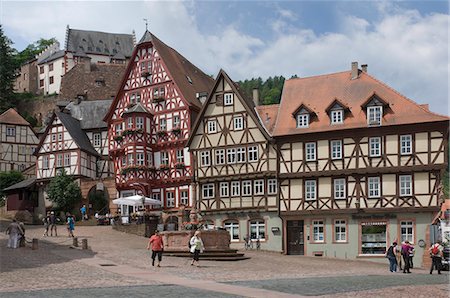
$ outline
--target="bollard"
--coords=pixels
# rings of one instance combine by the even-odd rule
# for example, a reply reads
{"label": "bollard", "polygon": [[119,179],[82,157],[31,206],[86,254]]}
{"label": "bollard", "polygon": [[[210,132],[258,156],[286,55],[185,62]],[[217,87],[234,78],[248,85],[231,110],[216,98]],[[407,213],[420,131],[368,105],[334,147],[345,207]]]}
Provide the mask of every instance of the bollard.
{"label": "bollard", "polygon": [[38,239],[34,238],[32,240],[32,250],[37,250],[38,248]]}
{"label": "bollard", "polygon": [[74,247],[78,247],[78,239],[79,238],[75,237],[73,239],[73,245]]}
{"label": "bollard", "polygon": [[82,248],[83,250],[88,249],[88,244],[87,239],[82,239]]}

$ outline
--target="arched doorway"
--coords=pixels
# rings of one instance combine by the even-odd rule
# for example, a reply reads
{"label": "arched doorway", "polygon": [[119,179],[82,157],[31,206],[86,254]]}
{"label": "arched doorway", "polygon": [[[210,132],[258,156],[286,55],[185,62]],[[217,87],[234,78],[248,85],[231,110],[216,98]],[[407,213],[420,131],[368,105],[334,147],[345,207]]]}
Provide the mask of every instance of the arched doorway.
{"label": "arched doorway", "polygon": [[89,190],[87,198],[88,198],[90,209],[89,207],[89,212],[92,214],[98,213],[102,215],[109,213],[109,195],[107,189],[108,188],[103,188],[103,190],[99,190],[96,185]]}

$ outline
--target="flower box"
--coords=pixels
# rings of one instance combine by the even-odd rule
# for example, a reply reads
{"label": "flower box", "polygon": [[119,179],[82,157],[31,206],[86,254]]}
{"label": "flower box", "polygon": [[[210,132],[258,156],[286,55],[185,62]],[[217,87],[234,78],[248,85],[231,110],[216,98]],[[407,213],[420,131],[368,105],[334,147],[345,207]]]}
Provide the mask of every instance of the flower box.
{"label": "flower box", "polygon": [[123,139],[124,138],[120,135],[116,135],[112,138],[117,142],[121,142]]}
{"label": "flower box", "polygon": [[153,102],[155,103],[159,103],[165,101],[165,97],[163,96],[156,96],[153,98]]}
{"label": "flower box", "polygon": [[165,171],[169,170],[169,165],[161,164],[160,166],[160,170]]}
{"label": "flower box", "polygon": [[185,164],[183,163],[176,163],[175,166],[176,169],[184,169],[185,168]]}
{"label": "flower box", "polygon": [[141,77],[145,77],[145,78],[150,76],[151,75],[150,72],[146,71],[145,71],[141,73]]}
{"label": "flower box", "polygon": [[174,128],[173,130],[172,128],[172,133],[175,135],[179,135],[181,133],[181,129],[179,128]]}
{"label": "flower box", "polygon": [[157,131],[158,138],[159,136],[160,138],[163,137],[167,136],[167,131],[163,130],[161,131]]}

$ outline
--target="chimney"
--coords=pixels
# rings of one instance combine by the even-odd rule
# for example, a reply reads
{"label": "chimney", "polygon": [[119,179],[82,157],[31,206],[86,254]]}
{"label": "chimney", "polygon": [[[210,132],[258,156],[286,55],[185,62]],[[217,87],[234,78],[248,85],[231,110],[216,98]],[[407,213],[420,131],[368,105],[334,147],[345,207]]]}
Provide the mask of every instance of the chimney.
{"label": "chimney", "polygon": [[365,73],[367,73],[368,65],[366,64],[362,64],[361,67],[362,71]]}
{"label": "chimney", "polygon": [[252,96],[253,94],[253,101],[255,105],[255,106],[259,106],[259,89],[255,88],[253,90]]}
{"label": "chimney", "polygon": [[353,80],[358,78],[358,62],[352,62],[351,65],[351,79]]}
{"label": "chimney", "polygon": [[421,107],[426,110],[429,111],[429,104],[420,104]]}

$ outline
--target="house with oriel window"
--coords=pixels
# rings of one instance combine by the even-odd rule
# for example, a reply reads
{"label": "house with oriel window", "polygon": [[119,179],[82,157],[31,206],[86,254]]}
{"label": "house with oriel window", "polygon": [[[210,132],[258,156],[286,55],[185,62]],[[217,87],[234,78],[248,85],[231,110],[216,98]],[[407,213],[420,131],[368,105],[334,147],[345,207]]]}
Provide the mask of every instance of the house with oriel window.
{"label": "house with oriel window", "polygon": [[448,142],[449,118],[429,111],[428,106],[417,104],[367,73],[367,64],[360,69],[355,61],[349,71],[311,77],[290,79],[285,82],[273,135],[278,153],[279,212],[284,224],[283,246],[286,254],[315,255],[342,258],[357,258],[385,262],[384,255],[392,241],[402,242],[407,240],[415,246],[414,266],[421,266],[424,257],[429,258],[427,251],[430,242],[428,228],[441,204],[439,193],[443,173],[448,166]]}
{"label": "house with oriel window", "polygon": [[[175,50],[164,43],[147,30],[134,49],[118,92],[104,120],[109,124],[109,152],[114,165],[115,183],[119,198],[139,194],[161,201],[162,221],[169,229],[179,229],[183,219],[183,210],[188,211],[192,206],[192,164],[186,143],[191,131],[192,125],[200,111],[204,100],[214,81]],[[137,210],[124,207],[121,213],[126,215]]]}
{"label": "house with oriel window", "polygon": [[277,213],[278,209],[277,198],[278,193],[277,176],[277,159],[276,148],[270,133],[274,123],[278,105],[266,106],[259,109],[257,96],[252,100],[247,98],[225,72],[221,70],[218,75],[214,86],[200,113],[188,142],[189,149],[193,156],[194,180],[197,191],[197,205],[205,222],[209,226],[225,227],[229,232],[232,246],[243,248],[244,239],[248,237],[255,242],[259,240],[262,249],[277,251],[282,251],[282,223]]}

